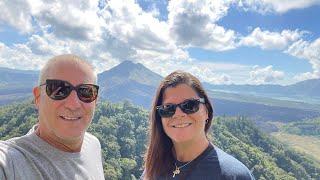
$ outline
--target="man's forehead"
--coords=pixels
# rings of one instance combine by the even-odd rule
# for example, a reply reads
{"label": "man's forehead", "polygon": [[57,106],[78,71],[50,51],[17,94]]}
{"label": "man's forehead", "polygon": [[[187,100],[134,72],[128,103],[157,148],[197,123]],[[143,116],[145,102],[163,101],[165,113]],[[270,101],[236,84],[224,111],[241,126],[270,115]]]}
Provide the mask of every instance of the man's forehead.
{"label": "man's forehead", "polygon": [[80,74],[81,74],[81,77],[78,77],[84,80],[83,81],[88,83],[94,81],[94,72],[90,65],[84,62],[66,61],[60,61],[52,64],[51,65],[48,70],[47,75],[47,79],[52,79],[60,77],[65,77],[66,79],[69,78],[64,76],[67,74],[69,75],[67,76],[76,76]]}

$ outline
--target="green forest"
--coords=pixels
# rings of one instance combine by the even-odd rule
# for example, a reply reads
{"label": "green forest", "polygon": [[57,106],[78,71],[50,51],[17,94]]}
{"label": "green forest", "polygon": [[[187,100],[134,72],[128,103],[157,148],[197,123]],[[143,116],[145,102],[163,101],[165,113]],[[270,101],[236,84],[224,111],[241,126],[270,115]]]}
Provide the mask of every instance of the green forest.
{"label": "green forest", "polygon": [[[241,117],[216,117],[213,122],[209,135],[210,140],[216,145],[225,151],[231,154],[244,163],[252,172],[256,179],[265,179],[270,180],[277,179],[316,179],[320,177],[320,163],[305,155],[297,152],[282,144],[259,130],[252,124],[250,120],[240,116]],[[104,161],[104,171],[106,179],[135,179],[139,178],[143,170],[143,158],[146,147],[148,135],[148,112],[141,108],[126,102],[115,104],[108,102],[99,102],[96,111],[93,121],[88,131],[98,137],[101,143]],[[0,108],[0,139],[5,140],[9,138],[25,134],[37,120],[37,114],[33,105],[30,101],[5,106]],[[319,119],[308,123],[319,122]],[[302,132],[304,128],[300,128]]]}

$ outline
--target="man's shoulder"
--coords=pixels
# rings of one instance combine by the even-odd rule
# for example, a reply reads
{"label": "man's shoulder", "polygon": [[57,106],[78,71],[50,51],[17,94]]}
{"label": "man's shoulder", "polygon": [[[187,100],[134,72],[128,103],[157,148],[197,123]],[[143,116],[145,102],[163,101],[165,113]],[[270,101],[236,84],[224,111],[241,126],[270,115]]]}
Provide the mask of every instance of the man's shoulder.
{"label": "man's shoulder", "polygon": [[4,141],[0,141],[0,167],[5,167],[9,170],[12,166],[14,162],[18,162],[23,159],[23,157],[22,148],[16,143],[22,140],[21,137],[17,137]]}
{"label": "man's shoulder", "polygon": [[219,161],[220,166],[222,174],[228,177],[239,177],[236,179],[254,179],[249,169],[241,162],[235,158],[217,147],[215,147]]}
{"label": "man's shoulder", "polygon": [[85,134],[84,138],[90,140],[94,141],[98,141],[99,142],[98,138],[92,134],[88,132],[85,132]]}
{"label": "man's shoulder", "polygon": [[100,147],[101,147],[100,142],[98,138],[92,134],[88,132],[85,132],[84,139],[84,141],[90,144],[95,144],[99,146]]}
{"label": "man's shoulder", "polygon": [[5,141],[0,141],[0,153],[12,156],[19,154],[20,154],[20,152],[19,148],[21,148],[20,145],[20,143],[27,141],[28,138],[25,136],[19,136],[21,137],[16,137],[9,139]]}

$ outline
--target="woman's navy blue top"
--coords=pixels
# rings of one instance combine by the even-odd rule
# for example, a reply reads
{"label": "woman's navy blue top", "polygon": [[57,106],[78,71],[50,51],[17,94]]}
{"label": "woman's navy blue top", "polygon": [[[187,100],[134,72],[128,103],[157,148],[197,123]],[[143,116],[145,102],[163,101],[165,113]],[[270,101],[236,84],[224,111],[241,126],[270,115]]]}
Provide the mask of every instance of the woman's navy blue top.
{"label": "woman's navy blue top", "polygon": [[[180,173],[175,175],[173,178],[173,172],[175,169],[175,164],[171,165],[173,170],[169,172],[166,176],[158,177],[155,179],[160,180],[168,179],[166,180],[254,180],[254,177],[246,166],[238,160],[232,156],[226,153],[214,145],[210,144],[206,150],[195,159],[191,162],[185,166],[180,168]],[[183,166],[187,162],[182,162],[176,161],[178,167]],[[142,176],[140,179],[144,178]]]}

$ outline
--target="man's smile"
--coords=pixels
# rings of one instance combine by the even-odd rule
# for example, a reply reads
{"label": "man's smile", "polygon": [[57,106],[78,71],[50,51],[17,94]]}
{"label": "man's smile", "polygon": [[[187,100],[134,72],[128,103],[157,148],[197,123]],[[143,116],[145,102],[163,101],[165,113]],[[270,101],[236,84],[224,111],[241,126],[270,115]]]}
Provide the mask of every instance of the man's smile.
{"label": "man's smile", "polygon": [[60,115],[62,116],[58,116],[64,120],[69,121],[75,121],[81,119],[81,117],[68,116],[64,116]]}

